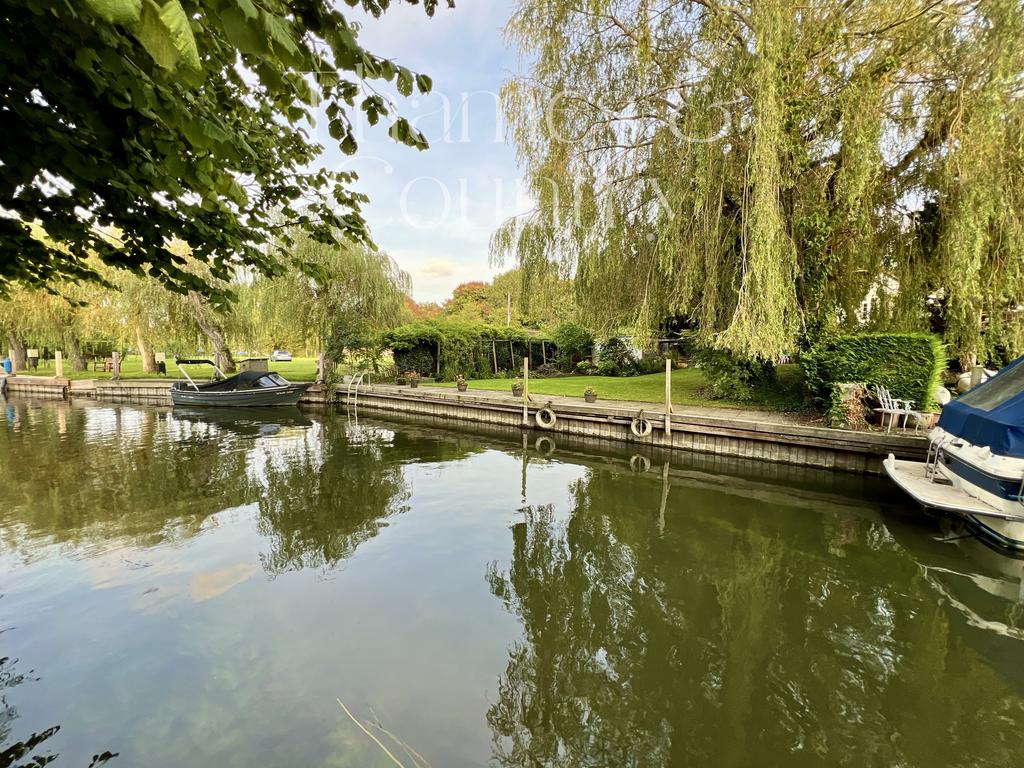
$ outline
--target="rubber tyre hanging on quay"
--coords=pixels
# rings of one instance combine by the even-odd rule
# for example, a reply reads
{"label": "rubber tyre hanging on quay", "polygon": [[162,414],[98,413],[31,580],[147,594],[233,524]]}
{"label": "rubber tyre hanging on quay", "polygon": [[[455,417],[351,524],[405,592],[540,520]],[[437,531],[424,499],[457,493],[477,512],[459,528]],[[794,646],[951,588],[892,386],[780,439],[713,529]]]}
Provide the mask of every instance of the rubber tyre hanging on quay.
{"label": "rubber tyre hanging on quay", "polygon": [[535,415],[535,423],[538,428],[546,430],[552,429],[557,421],[557,416],[549,406],[545,407],[537,411]]}
{"label": "rubber tyre hanging on quay", "polygon": [[638,416],[633,419],[630,424],[630,430],[633,435],[638,438],[642,438],[648,436],[652,431],[653,427],[650,421],[644,418],[643,411],[641,411]]}

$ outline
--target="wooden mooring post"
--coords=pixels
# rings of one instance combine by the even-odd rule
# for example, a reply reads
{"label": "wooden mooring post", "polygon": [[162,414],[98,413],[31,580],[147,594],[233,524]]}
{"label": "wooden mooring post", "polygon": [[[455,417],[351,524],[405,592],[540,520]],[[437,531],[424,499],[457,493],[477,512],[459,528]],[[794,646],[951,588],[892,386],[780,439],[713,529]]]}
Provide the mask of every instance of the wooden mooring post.
{"label": "wooden mooring post", "polygon": [[667,437],[671,435],[671,417],[672,411],[671,388],[672,361],[669,357],[664,360],[666,364],[665,371],[665,404],[664,429]]}
{"label": "wooden mooring post", "polygon": [[528,403],[529,395],[529,357],[523,357],[523,387],[522,424],[525,427],[529,425]]}
{"label": "wooden mooring post", "polygon": [[120,381],[120,353],[117,351],[112,351],[112,366],[113,370],[112,377],[114,381]]}
{"label": "wooden mooring post", "polygon": [[64,371],[63,368],[63,354],[61,350],[56,350],[54,354],[55,364],[55,378],[63,378]]}

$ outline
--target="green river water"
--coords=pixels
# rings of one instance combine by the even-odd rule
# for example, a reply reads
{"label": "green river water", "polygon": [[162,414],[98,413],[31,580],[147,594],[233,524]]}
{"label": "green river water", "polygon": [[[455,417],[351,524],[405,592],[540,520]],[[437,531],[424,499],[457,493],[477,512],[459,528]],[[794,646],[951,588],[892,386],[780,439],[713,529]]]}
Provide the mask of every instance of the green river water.
{"label": "green river water", "polygon": [[[583,443],[509,433],[456,432],[418,423],[346,418],[344,414],[173,412],[167,409],[13,400],[0,431],[0,766],[54,758],[53,766],[195,767],[432,766],[1015,766],[1024,763],[1024,610],[1021,562],[994,552],[907,504],[882,480],[651,452],[598,453]],[[346,716],[338,699],[391,754]]]}

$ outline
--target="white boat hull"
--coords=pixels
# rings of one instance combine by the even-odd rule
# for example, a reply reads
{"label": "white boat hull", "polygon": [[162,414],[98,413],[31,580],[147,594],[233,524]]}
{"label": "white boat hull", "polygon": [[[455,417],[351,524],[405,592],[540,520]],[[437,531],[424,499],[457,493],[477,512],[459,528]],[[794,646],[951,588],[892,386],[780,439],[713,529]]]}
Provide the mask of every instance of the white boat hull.
{"label": "white boat hull", "polygon": [[891,454],[883,463],[885,471],[894,482],[912,498],[924,507],[954,514],[961,516],[983,533],[1002,545],[1018,549],[1024,549],[1024,508],[1019,502],[998,498],[943,467],[940,461],[930,467],[928,463],[898,460]]}

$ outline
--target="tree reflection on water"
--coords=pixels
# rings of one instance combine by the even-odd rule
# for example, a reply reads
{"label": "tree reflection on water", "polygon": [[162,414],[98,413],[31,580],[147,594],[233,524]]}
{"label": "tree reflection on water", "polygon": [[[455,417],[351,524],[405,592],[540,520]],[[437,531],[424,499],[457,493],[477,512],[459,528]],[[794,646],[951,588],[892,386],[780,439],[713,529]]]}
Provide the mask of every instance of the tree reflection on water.
{"label": "tree reflection on water", "polygon": [[753,505],[741,496],[690,488],[674,489],[678,502],[663,532],[659,525],[660,484],[599,470],[575,484],[570,514],[560,517],[550,506],[530,506],[512,529],[512,559],[506,571],[494,564],[486,572],[491,591],[523,624],[523,638],[511,646],[496,700],[488,711],[495,763],[503,766],[834,765],[1013,765],[1024,751],[1024,707],[1020,693],[964,643],[964,627],[876,519],[802,512],[781,506]]}
{"label": "tree reflection on water", "polygon": [[20,402],[9,406],[26,435],[13,428],[0,429],[0,453],[13,458],[0,464],[0,487],[4,488],[5,504],[1,515],[17,525],[2,526],[4,548],[20,550],[25,557],[33,557],[42,541],[64,544],[121,541],[144,547],[194,536],[211,514],[255,498],[246,476],[246,456],[196,424],[183,425],[172,420],[168,412],[149,409],[73,406],[64,402],[39,404]]}
{"label": "tree reflection on water", "polygon": [[[55,725],[38,732],[34,732],[15,740],[14,729],[18,714],[16,707],[8,703],[7,695],[9,690],[32,679],[32,672],[18,672],[15,666],[18,660],[0,656],[0,768],[26,768],[46,765],[57,758],[56,754],[44,751],[37,751],[40,746],[60,730],[60,725]],[[0,628],[0,634],[6,630]]]}
{"label": "tree reflection on water", "polygon": [[[293,703],[295,745],[280,735],[278,703],[245,712],[250,731],[231,718],[228,707],[260,698],[270,672],[254,673],[252,658],[295,675],[300,699],[318,684],[321,667],[288,657],[295,646],[329,661],[338,622],[307,633],[309,621],[346,594],[341,580],[314,593],[296,570],[335,571],[413,505],[410,477],[423,477],[421,514],[447,516],[451,503],[470,513],[444,536],[469,534],[459,564],[472,571],[482,559],[503,558],[487,570],[488,589],[521,624],[521,637],[507,646],[514,621],[489,633],[472,623],[502,610],[471,574],[469,588],[439,565],[422,622],[436,633],[390,649],[423,653],[435,669],[451,645],[445,633],[479,629],[504,667],[486,712],[493,762],[499,766],[840,765],[1012,765],[1024,750],[1024,674],[1018,673],[1022,647],[1021,564],[990,566],[985,576],[958,556],[957,544],[930,542],[921,526],[904,532],[865,496],[848,496],[813,477],[800,486],[674,464],[641,475],[626,471],[627,459],[560,451],[551,459],[507,445],[482,461],[462,463],[459,486],[445,484],[446,465],[499,443],[413,426],[354,425],[335,417],[186,414],[164,410],[20,403],[0,435],[0,450],[16,460],[0,463],[0,553],[25,571],[34,563],[87,561],[95,580],[109,549],[114,570],[131,570],[136,551],[181,562],[149,577],[105,578],[103,594],[88,593],[120,619],[143,616],[136,629],[167,626],[174,633],[178,615],[192,620],[167,668],[147,679],[170,689],[141,722],[150,730],[109,746],[168,765],[180,763],[180,744],[197,744],[213,722],[224,723],[217,752],[247,761],[253,738],[276,739],[258,749],[278,756],[307,746],[319,756],[320,714]],[[80,708],[59,733],[30,718],[21,693],[22,721],[5,693],[31,677],[0,661],[0,768],[48,758],[47,745],[93,750],[88,735],[71,737],[72,722],[88,721]],[[512,525],[510,549],[492,474],[500,466],[511,472],[524,506]],[[414,555],[428,522],[409,518],[409,536],[392,538],[398,556]],[[123,699],[110,712],[132,712],[137,669],[117,667]],[[379,612],[383,633],[391,620],[357,590],[346,595],[355,609]],[[162,665],[164,649],[157,638],[131,653]],[[462,698],[442,704],[476,726],[484,725]],[[561,498],[570,476],[568,502],[544,506],[529,481]],[[296,616],[298,631],[274,634],[275,616]],[[405,595],[411,587],[398,577],[375,594]],[[74,612],[76,594],[60,605],[82,623],[107,619]],[[471,608],[445,615],[454,590]],[[481,655],[479,670],[493,680],[495,657]],[[41,638],[74,628],[55,624],[35,628]],[[446,699],[435,683],[420,693],[436,704]],[[165,613],[146,613],[159,585]],[[52,570],[51,594],[61,595],[65,574]],[[324,667],[338,673],[351,659],[346,651]],[[348,650],[379,641],[355,631]],[[192,602],[171,603],[176,579]],[[426,542],[439,563],[448,543]],[[192,680],[176,666],[183,658],[195,664]],[[300,593],[307,613],[286,610]],[[275,583],[249,578],[261,568]],[[497,610],[479,613],[476,597]],[[509,456],[522,459],[521,481]],[[474,504],[488,505],[486,514],[472,515]],[[201,536],[221,525],[222,538]],[[443,733],[432,746],[443,752]]]}
{"label": "tree reflection on water", "polygon": [[261,560],[270,575],[306,567],[332,568],[383,527],[388,517],[405,510],[408,493],[396,452],[402,453],[401,439],[388,429],[351,428],[342,420],[332,418],[314,423],[287,413],[231,413],[173,412],[145,409],[19,403],[13,406],[17,423],[32,426],[32,439],[24,439],[13,430],[0,430],[0,450],[18,460],[0,463],[0,487],[5,488],[5,513],[12,525],[1,527],[5,548],[32,557],[41,541],[73,545],[117,542],[145,547],[189,538],[199,533],[213,514],[255,503],[258,530],[271,541],[271,550]]}
{"label": "tree reflection on water", "polygon": [[263,490],[259,495],[259,531],[271,541],[270,552],[260,556],[264,568],[270,575],[306,568],[332,569],[352,554],[358,545],[376,536],[391,516],[406,511],[409,492],[401,464],[391,461],[387,455],[394,441],[394,433],[383,429],[350,429],[343,421],[331,419],[320,422],[320,432],[314,437],[307,434],[305,447],[268,466]]}

